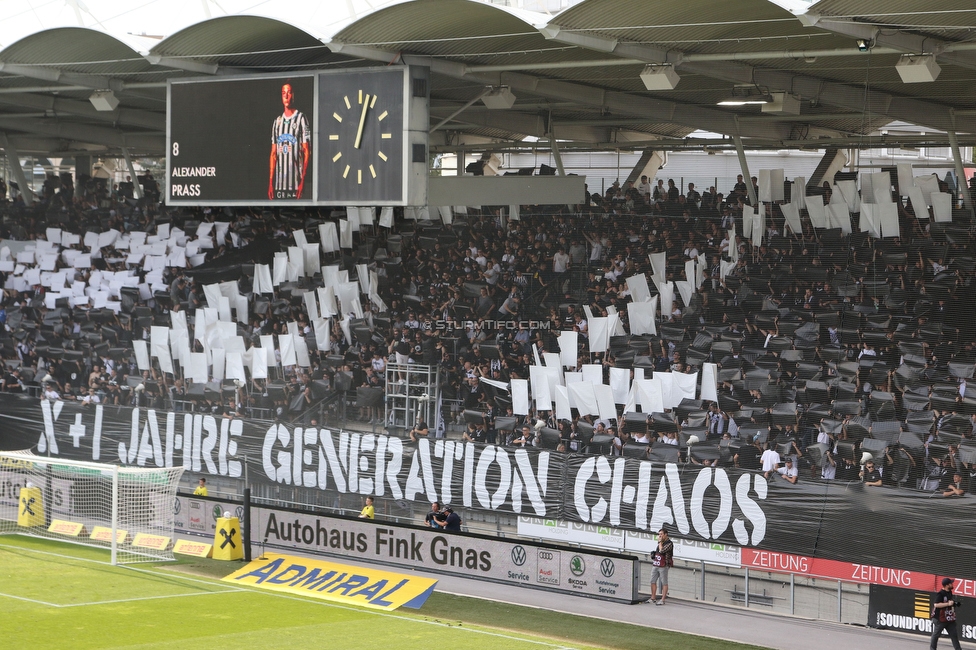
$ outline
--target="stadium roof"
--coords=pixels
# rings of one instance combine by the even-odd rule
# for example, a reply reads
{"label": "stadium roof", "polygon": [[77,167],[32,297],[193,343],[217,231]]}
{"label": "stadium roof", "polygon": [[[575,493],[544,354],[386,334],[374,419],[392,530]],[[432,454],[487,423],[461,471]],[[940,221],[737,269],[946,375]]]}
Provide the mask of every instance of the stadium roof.
{"label": "stadium roof", "polygon": [[[165,149],[166,80],[201,76],[409,63],[431,66],[431,126],[449,118],[432,136],[433,147],[531,142],[554,135],[568,147],[608,148],[681,147],[683,138],[697,131],[740,137],[754,147],[821,147],[825,144],[877,144],[866,136],[894,120],[922,126],[929,136],[899,136],[905,143],[946,142],[942,132],[954,128],[966,143],[976,131],[976,100],[971,90],[976,76],[976,12],[970,0],[944,0],[936,5],[927,0],[739,0],[735,2],[647,0],[535,0],[534,6],[561,5],[564,10],[550,14],[473,0],[419,0],[368,4],[367,0],[279,3],[236,0],[152,0],[128,10],[105,0],[30,0],[0,9],[0,143],[28,152],[62,155],[84,152],[114,154],[126,146],[133,154],[162,155]],[[941,69],[935,82],[904,84],[895,66],[904,54],[933,55]],[[718,101],[744,95],[770,97],[782,93],[799,101],[799,111],[763,112],[759,105],[719,106]],[[647,91],[640,75],[648,64],[670,64],[681,79],[674,89]],[[518,100],[510,110],[489,110],[477,99],[488,87],[508,86]],[[111,90],[120,103],[114,111],[97,111],[88,98],[96,90]],[[930,68],[916,64],[912,70],[923,77]]]}

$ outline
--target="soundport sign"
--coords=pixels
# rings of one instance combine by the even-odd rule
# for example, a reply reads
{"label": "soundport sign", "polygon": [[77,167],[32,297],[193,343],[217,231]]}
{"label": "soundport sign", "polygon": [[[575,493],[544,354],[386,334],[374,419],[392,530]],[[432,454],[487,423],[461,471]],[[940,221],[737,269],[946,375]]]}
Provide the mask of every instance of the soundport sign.
{"label": "soundport sign", "polygon": [[[930,617],[935,593],[930,591],[898,588],[881,585],[871,585],[869,595],[868,626],[880,629],[889,629],[930,636],[933,628],[933,621]],[[976,607],[968,607],[969,603],[963,598],[964,606],[956,609],[958,633],[961,640],[976,641]],[[955,594],[958,600],[961,596]]]}
{"label": "soundport sign", "polygon": [[261,547],[341,557],[355,561],[363,561],[528,587],[631,603],[638,602],[639,564],[638,558],[614,553],[587,552],[551,545],[520,541],[507,541],[492,537],[457,534],[417,527],[391,525],[387,523],[325,516],[304,512],[251,506],[251,544]]}

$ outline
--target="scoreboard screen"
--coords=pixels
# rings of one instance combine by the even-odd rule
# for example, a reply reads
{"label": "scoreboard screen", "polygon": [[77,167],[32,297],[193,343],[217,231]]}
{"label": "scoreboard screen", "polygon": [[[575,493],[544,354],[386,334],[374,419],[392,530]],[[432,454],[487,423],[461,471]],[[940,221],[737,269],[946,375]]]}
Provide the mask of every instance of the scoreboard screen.
{"label": "scoreboard screen", "polygon": [[168,102],[167,203],[175,205],[226,204],[312,204],[314,199],[315,153],[314,123],[316,95],[314,74],[180,82],[170,84]]}
{"label": "scoreboard screen", "polygon": [[167,170],[164,193],[168,205],[291,205],[367,206],[425,205],[427,199],[429,106],[429,68],[413,66],[379,66],[350,69],[171,81],[168,87],[167,124]]}

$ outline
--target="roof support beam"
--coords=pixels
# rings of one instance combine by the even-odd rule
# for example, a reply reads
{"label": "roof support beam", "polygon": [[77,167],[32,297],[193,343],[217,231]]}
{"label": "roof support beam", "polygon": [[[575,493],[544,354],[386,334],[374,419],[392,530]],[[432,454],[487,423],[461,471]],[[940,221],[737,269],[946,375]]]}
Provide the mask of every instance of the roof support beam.
{"label": "roof support beam", "polygon": [[34,195],[28,183],[19,159],[19,153],[17,149],[9,140],[5,132],[0,131],[0,147],[2,147],[5,153],[12,172],[24,199],[25,204],[30,205],[33,201]]}
{"label": "roof support beam", "polygon": [[[602,38],[603,46],[592,48],[604,52],[611,52],[630,59],[639,59],[649,63],[673,63],[681,66],[682,70],[712,78],[743,84],[755,84],[779,91],[789,92],[808,99],[815,98],[823,103],[860,111],[867,111],[942,130],[946,130],[952,126],[950,107],[937,103],[875,91],[865,92],[864,88],[791,72],[727,61],[695,62],[684,62],[682,53],[631,43],[619,43],[612,39],[586,34],[585,41],[591,45]],[[562,31],[556,26],[545,28],[542,32],[548,39],[579,46],[582,42],[579,33]],[[961,130],[976,131],[976,120],[969,119],[960,125]],[[723,133],[734,133],[734,130],[717,130]],[[741,135],[748,135],[744,130]]]}
{"label": "roof support beam", "polygon": [[164,114],[139,109],[119,108],[113,111],[97,111],[90,102],[59,97],[30,94],[0,94],[0,104],[53,112],[57,114],[70,114],[118,125],[137,127],[160,131],[165,131],[166,119]]}
{"label": "roof support beam", "polygon": [[[385,63],[390,63],[398,59],[408,64],[428,66],[434,73],[457,79],[498,86],[506,85],[515,90],[553,99],[568,101],[605,110],[613,114],[646,117],[649,123],[668,122],[728,134],[733,133],[736,128],[733,115],[724,111],[699,106],[681,105],[674,102],[617,91],[609,91],[579,83],[549,79],[513,72],[491,73],[469,73],[464,64],[425,56],[406,55],[361,45],[333,42],[328,45],[335,52]],[[742,136],[788,138],[790,128],[778,125],[743,125]]]}
{"label": "roof support beam", "polygon": [[971,193],[967,184],[966,178],[963,167],[963,160],[961,156],[959,144],[954,129],[949,129],[947,132],[954,161],[954,165],[956,173],[957,184],[961,186],[956,188],[957,196],[959,191],[962,191],[964,202],[965,207],[969,213],[971,222],[976,223],[976,210],[975,212]]}
{"label": "roof support beam", "polygon": [[64,71],[51,67],[0,62],[0,72],[22,76],[61,84],[81,86],[93,89],[110,89],[114,91],[121,91],[125,85],[121,80],[95,75],[85,75]]}
{"label": "roof support beam", "polygon": [[[547,138],[547,132],[545,119],[539,115],[510,110],[505,111],[493,110],[468,111],[463,116],[440,128],[439,131],[447,131],[457,128],[459,124],[468,127],[503,130],[513,134],[536,137],[542,139]],[[595,128],[589,125],[581,125],[570,127],[560,128],[560,132],[563,137],[590,142],[601,142],[609,139],[610,131],[606,128]],[[437,118],[432,113],[432,119]]]}
{"label": "roof support beam", "polygon": [[492,90],[486,87],[483,91],[459,108],[446,117],[442,119],[434,126],[429,129],[429,133],[439,130],[439,129],[480,100]]}
{"label": "roof support beam", "polygon": [[150,53],[144,56],[150,64],[169,68],[178,69],[201,74],[212,75],[216,75],[220,67],[214,63],[207,63],[185,58],[165,56]]}
{"label": "roof support beam", "polygon": [[162,155],[165,150],[165,137],[140,133],[129,133],[124,136],[121,132],[114,129],[52,120],[34,120],[6,119],[0,116],[0,130],[33,133],[86,143],[106,146],[120,150],[124,145],[135,151]]}
{"label": "roof support beam", "polygon": [[[811,26],[855,39],[863,39],[872,41],[877,45],[893,48],[901,52],[917,54],[935,54],[942,62],[976,70],[976,53],[963,46],[972,46],[972,43],[959,44],[935,38],[900,31],[884,30],[879,26],[832,18],[815,14],[808,13],[797,16],[804,26]],[[954,51],[954,46],[960,48]]]}

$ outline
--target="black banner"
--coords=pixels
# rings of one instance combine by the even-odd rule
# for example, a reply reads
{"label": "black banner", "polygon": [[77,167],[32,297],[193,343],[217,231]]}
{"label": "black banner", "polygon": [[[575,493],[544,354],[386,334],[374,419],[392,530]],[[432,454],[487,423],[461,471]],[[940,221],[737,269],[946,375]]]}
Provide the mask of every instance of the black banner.
{"label": "black banner", "polygon": [[356,494],[419,502],[441,501],[468,508],[611,526],[625,530],[656,531],[664,524],[678,537],[875,566],[975,578],[976,522],[973,497],[950,499],[905,489],[864,488],[858,483],[766,481],[761,474],[733,469],[653,463],[635,459],[497,447],[450,440],[424,440],[415,445],[392,436],[313,429],[274,422],[110,406],[41,401],[23,396],[0,395],[0,449],[33,448],[39,454],[83,460],[153,467],[182,466],[194,474],[244,478],[258,490],[309,505],[323,504],[330,494]]}
{"label": "black banner", "polygon": [[[930,636],[933,628],[933,621],[930,617],[935,593],[926,591],[919,591],[879,585],[871,585],[869,595],[868,625],[875,628],[896,630]],[[964,604],[956,609],[957,627],[960,640],[976,641],[976,601],[957,595],[958,599]]]}

